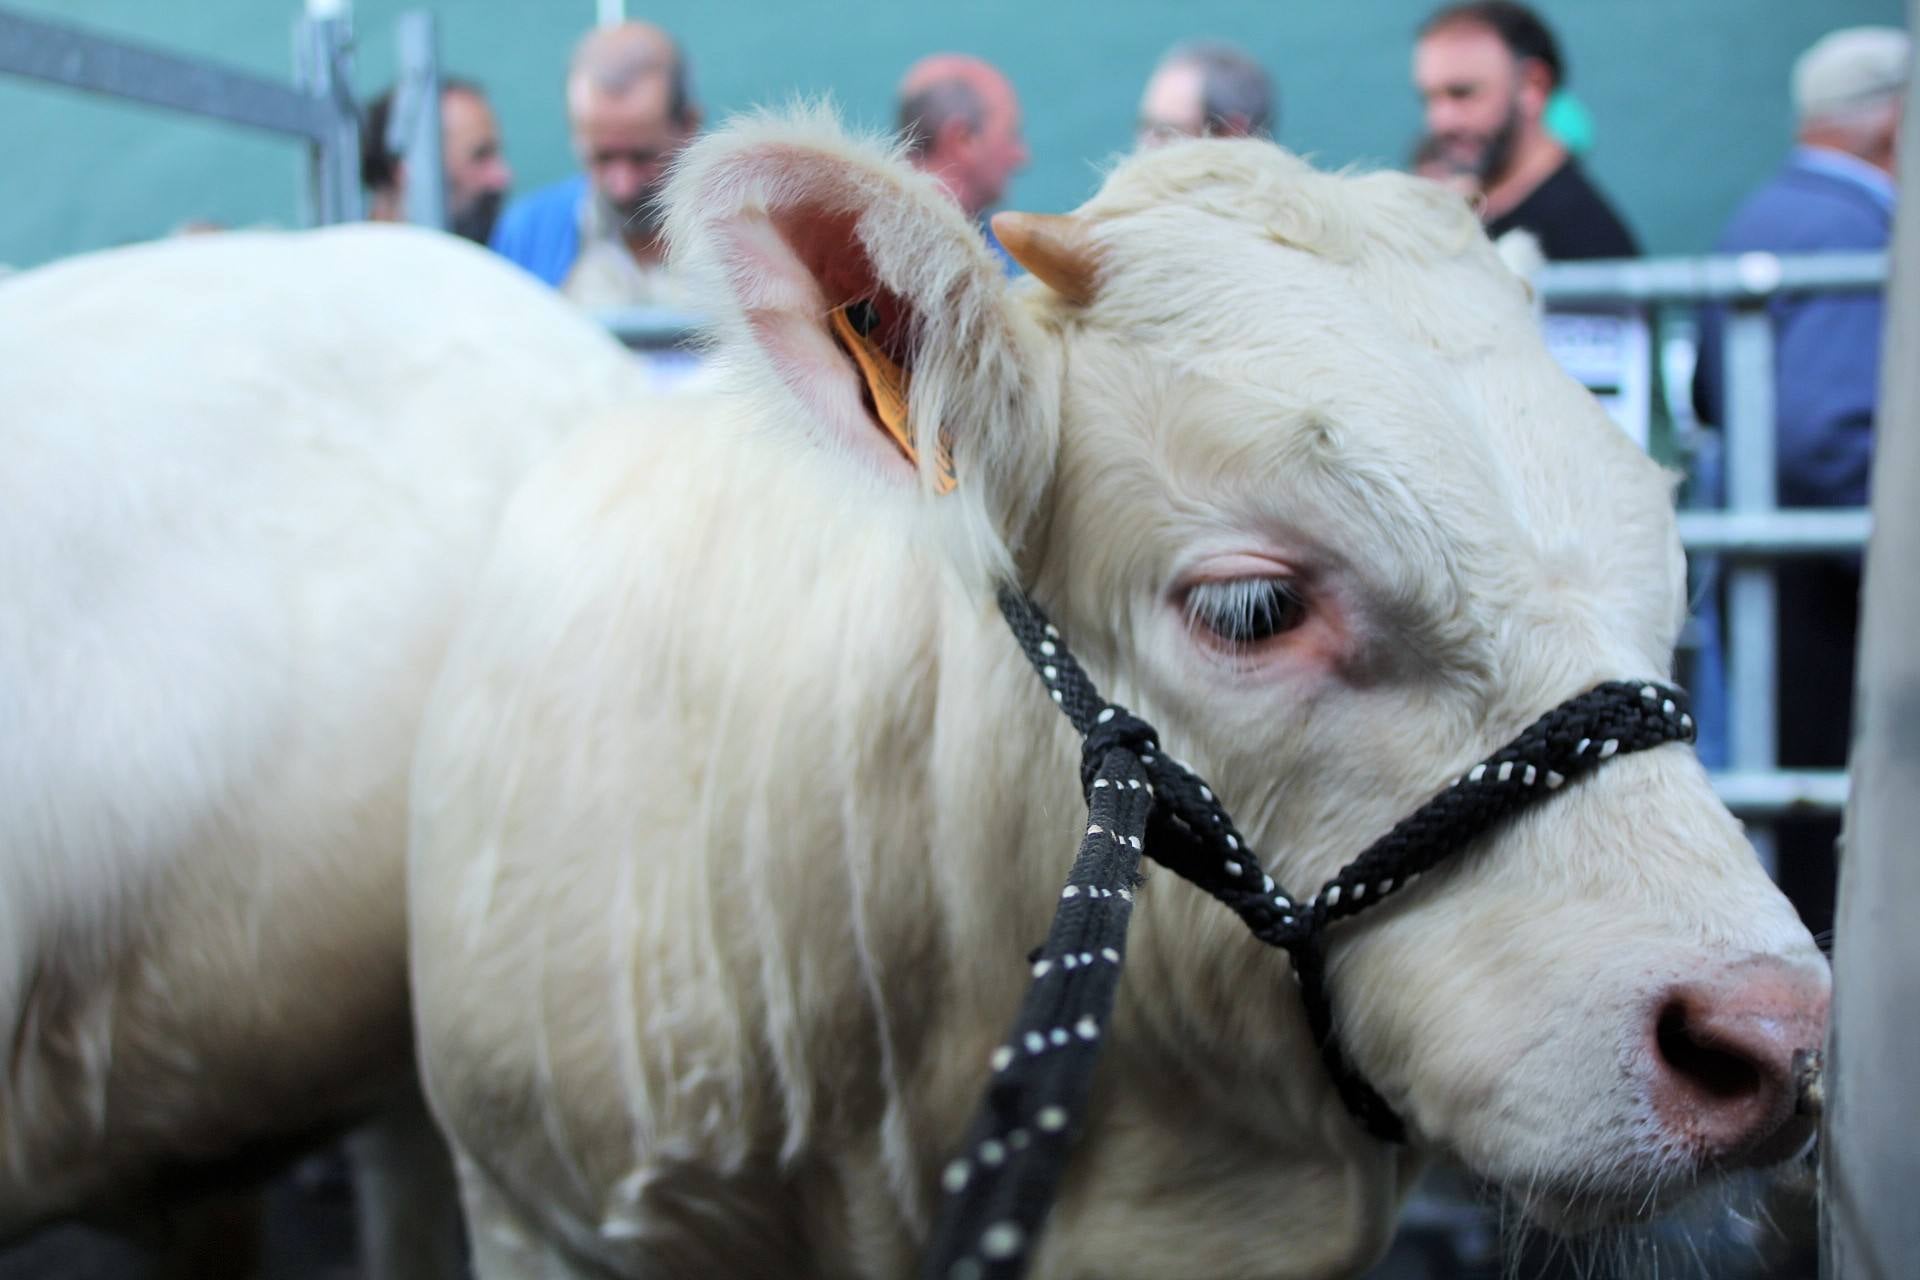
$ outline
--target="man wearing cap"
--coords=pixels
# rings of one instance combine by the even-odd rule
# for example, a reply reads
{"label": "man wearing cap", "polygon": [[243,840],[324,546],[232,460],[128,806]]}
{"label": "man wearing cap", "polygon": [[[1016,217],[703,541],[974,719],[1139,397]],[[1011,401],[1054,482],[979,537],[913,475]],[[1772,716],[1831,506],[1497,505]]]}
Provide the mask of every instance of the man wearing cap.
{"label": "man wearing cap", "polygon": [[[1895,200],[1896,142],[1912,60],[1909,36],[1894,27],[1857,27],[1828,33],[1799,57],[1792,70],[1791,89],[1797,121],[1796,144],[1780,169],[1739,207],[1715,248],[1724,254],[1886,250],[1890,242]],[[1884,307],[1877,292],[1777,298],[1769,306],[1774,331],[1777,494],[1781,507],[1859,507],[1868,499]],[[1850,559],[1786,563],[1776,572],[1780,617],[1780,762],[1787,767],[1840,767],[1849,745],[1859,564]],[[1782,883],[1816,931],[1830,924],[1833,824],[1812,832],[1793,821],[1779,826]],[[1711,308],[1702,318],[1700,356],[1694,389],[1695,406],[1704,422],[1724,422],[1723,313]],[[1811,897],[1795,893],[1794,878],[1803,876]]]}

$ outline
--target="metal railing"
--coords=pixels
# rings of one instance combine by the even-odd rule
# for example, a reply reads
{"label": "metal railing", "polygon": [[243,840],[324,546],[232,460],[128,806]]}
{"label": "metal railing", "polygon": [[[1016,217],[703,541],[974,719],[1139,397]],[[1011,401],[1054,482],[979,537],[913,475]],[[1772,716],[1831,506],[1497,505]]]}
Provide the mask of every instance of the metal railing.
{"label": "metal railing", "polygon": [[447,213],[445,167],[442,154],[441,89],[436,18],[426,10],[400,14],[396,21],[398,71],[385,143],[387,149],[399,155],[406,174],[406,221],[418,225],[444,229]]}
{"label": "metal railing", "polygon": [[[310,226],[351,221],[362,217],[360,112],[350,87],[352,29],[344,10],[304,15],[295,26],[293,83],[285,84],[247,72],[0,8],[0,72],[277,134],[306,144],[303,218]],[[406,13],[398,19],[399,80],[392,130],[408,171],[409,220],[435,226],[444,225],[444,173],[440,155],[439,98],[435,24],[430,13]]]}
{"label": "metal railing", "polygon": [[[1681,513],[1680,534],[1690,554],[1724,556],[1727,568],[1728,769],[1714,775],[1718,791],[1733,810],[1762,821],[1792,811],[1840,811],[1847,800],[1847,777],[1843,771],[1782,771],[1778,766],[1776,595],[1771,562],[1784,557],[1860,553],[1870,532],[1869,513],[1863,510],[1782,511],[1777,507],[1773,328],[1767,305],[1779,296],[1880,290],[1887,280],[1888,260],[1885,253],[1837,253],[1785,256],[1753,253],[1725,256],[1548,264],[1534,281],[1548,309],[1622,305],[1650,312],[1661,305],[1696,306],[1711,302],[1726,305],[1725,352],[1727,493],[1724,511]],[[1770,836],[1764,829],[1754,832],[1763,857],[1771,861]]]}

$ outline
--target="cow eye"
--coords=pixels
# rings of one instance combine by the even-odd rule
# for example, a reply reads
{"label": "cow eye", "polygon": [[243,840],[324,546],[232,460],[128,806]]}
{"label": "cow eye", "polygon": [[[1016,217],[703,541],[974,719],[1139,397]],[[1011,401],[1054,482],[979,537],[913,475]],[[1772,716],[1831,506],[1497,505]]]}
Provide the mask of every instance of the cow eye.
{"label": "cow eye", "polygon": [[1254,645],[1294,629],[1307,619],[1307,605],[1288,579],[1261,577],[1201,583],[1190,588],[1185,602],[1189,624],[1202,627],[1221,640],[1234,645]]}

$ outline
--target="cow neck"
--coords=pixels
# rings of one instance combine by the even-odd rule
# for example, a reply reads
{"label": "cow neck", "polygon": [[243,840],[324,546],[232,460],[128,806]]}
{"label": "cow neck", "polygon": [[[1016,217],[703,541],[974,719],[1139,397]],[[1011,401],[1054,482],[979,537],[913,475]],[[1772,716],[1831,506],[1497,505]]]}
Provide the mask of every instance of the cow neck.
{"label": "cow neck", "polygon": [[922,1273],[929,1280],[1006,1280],[1023,1275],[1066,1165],[1117,991],[1141,857],[1145,854],[1233,909],[1257,939],[1288,953],[1323,1063],[1348,1109],[1371,1135],[1386,1142],[1405,1142],[1406,1124],[1345,1058],[1335,1037],[1325,964],[1327,927],[1403,890],[1427,871],[1503,821],[1620,754],[1691,739],[1695,730],[1682,690],[1658,682],[1605,682],[1556,706],[1387,832],[1306,899],[1293,898],[1267,873],[1205,781],[1164,751],[1154,727],[1101,697],[1044,613],[1018,590],[1003,586],[998,606],[1051,697],[1083,737],[1081,779],[1089,807],[1088,824],[1045,942],[1030,958],[1032,981],[1007,1041],[992,1053],[989,1083],[961,1150],[941,1171],[944,1199]]}

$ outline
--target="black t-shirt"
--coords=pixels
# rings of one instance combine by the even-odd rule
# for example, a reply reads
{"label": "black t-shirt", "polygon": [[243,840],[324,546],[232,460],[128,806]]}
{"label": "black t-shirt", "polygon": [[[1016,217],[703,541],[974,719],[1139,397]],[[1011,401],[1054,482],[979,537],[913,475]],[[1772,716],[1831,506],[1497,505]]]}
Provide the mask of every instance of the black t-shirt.
{"label": "black t-shirt", "polygon": [[1558,169],[1509,212],[1487,225],[1487,234],[1493,239],[1517,227],[1526,229],[1538,239],[1548,261],[1639,256],[1640,250],[1632,233],[1586,177],[1572,158],[1568,158]]}

